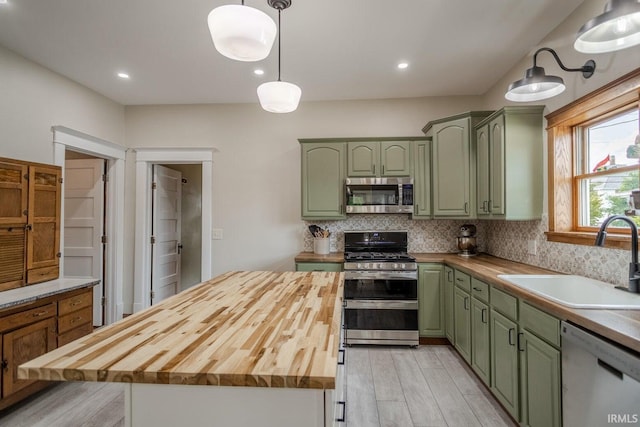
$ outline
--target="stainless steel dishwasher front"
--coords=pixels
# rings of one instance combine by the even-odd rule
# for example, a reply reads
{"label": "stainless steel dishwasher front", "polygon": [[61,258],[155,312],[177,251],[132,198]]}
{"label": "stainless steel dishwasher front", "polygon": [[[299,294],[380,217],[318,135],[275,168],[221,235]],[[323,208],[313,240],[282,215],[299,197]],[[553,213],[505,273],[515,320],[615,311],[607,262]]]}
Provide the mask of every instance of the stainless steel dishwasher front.
{"label": "stainless steel dishwasher front", "polygon": [[562,373],[563,427],[599,427],[616,424],[631,425],[640,425],[640,355],[628,349],[610,342],[570,323],[562,322],[561,328],[562,344]]}

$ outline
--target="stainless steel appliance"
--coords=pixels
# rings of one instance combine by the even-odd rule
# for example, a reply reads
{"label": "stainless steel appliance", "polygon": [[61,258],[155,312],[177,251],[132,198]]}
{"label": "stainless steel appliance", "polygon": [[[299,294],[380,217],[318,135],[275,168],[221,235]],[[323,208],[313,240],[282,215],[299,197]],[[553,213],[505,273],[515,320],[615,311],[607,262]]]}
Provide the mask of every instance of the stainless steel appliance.
{"label": "stainless steel appliance", "polygon": [[563,321],[561,325],[562,347],[562,375],[563,427],[596,427],[615,424],[631,424],[636,425],[640,423],[640,355],[571,324]]}
{"label": "stainless steel appliance", "polygon": [[347,178],[345,182],[346,204],[346,213],[413,213],[413,178],[402,178]]}
{"label": "stainless steel appliance", "polygon": [[473,256],[477,254],[476,230],[476,226],[472,224],[463,224],[460,229],[459,235],[457,238],[457,246],[460,251],[457,255],[464,256]]}
{"label": "stainless steel appliance", "polygon": [[346,231],[345,236],[345,260],[344,264],[345,278],[344,303],[345,339],[346,345],[359,344],[407,345],[417,346],[419,341],[417,285],[418,278],[417,265],[414,258],[407,254],[408,237],[406,231]]}

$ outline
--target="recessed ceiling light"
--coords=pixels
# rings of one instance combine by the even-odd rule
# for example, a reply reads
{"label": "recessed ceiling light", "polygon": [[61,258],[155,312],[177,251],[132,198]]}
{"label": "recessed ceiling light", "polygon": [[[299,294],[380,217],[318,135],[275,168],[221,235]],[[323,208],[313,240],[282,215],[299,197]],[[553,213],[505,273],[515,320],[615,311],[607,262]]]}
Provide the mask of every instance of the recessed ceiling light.
{"label": "recessed ceiling light", "polygon": [[401,62],[399,63],[398,63],[397,67],[400,69],[405,69],[410,65],[406,62]]}
{"label": "recessed ceiling light", "polygon": [[130,78],[129,74],[122,72],[118,72],[117,75],[119,78],[124,79],[128,79]]}
{"label": "recessed ceiling light", "polygon": [[259,75],[264,75],[264,70],[260,69],[255,69],[254,72],[254,74]]}

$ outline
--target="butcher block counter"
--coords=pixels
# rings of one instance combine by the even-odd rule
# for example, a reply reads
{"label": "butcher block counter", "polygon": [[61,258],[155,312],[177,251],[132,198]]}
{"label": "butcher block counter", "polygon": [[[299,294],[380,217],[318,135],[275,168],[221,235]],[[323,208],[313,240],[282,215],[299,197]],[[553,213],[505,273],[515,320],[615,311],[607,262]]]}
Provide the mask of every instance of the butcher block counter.
{"label": "butcher block counter", "polygon": [[[332,396],[323,392],[336,390],[344,273],[292,272],[229,272],[186,290],[151,307],[20,366],[19,374],[22,378],[67,381],[102,381],[128,383],[126,421],[131,425],[196,425],[325,425],[325,407],[331,406]],[[269,418],[281,407],[285,418]],[[212,412],[219,424],[212,423]]]}

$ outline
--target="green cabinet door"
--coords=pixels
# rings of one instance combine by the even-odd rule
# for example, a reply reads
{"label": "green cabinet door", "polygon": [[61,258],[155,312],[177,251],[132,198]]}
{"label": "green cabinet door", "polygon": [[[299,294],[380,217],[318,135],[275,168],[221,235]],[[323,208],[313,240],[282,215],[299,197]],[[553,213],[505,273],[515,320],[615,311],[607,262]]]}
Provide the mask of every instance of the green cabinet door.
{"label": "green cabinet door", "polygon": [[311,272],[309,271],[322,272],[341,272],[343,267],[343,263],[327,263],[301,262],[296,264],[296,271]]}
{"label": "green cabinet door", "polygon": [[519,377],[518,350],[516,345],[518,330],[518,325],[514,322],[492,309],[490,317],[491,365],[491,389],[494,395],[514,418],[519,421]]}
{"label": "green cabinet door", "polygon": [[562,418],[561,405],[561,355],[560,351],[525,330],[520,337],[520,372],[522,425],[534,427],[560,427]]}
{"label": "green cabinet door", "polygon": [[380,166],[378,165],[380,156],[380,142],[373,142],[349,141],[347,144],[347,155],[348,159],[347,176],[352,177],[374,177],[380,174]]}
{"label": "green cabinet door", "polygon": [[445,335],[452,344],[455,344],[454,319],[454,290],[455,286],[454,275],[454,271],[451,267],[445,266],[444,269],[444,278],[443,276],[445,299]]}
{"label": "green cabinet door", "polygon": [[380,144],[380,159],[381,165],[380,176],[410,176],[412,171],[411,166],[411,141],[382,141]]}
{"label": "green cabinet door", "polygon": [[489,306],[476,298],[471,298],[471,337],[472,348],[471,355],[472,355],[471,364],[472,368],[485,384],[490,385],[490,345]]}
{"label": "green cabinet door", "polygon": [[491,120],[488,126],[489,132],[489,168],[490,172],[489,181],[489,201],[488,199],[489,212],[494,215],[504,215],[505,211],[505,130],[505,118],[503,114]]}
{"label": "green cabinet door", "polygon": [[419,313],[419,332],[420,336],[429,337],[443,337],[445,333],[444,302],[444,286],[442,278],[443,268],[441,264],[418,264],[418,291]]}
{"label": "green cabinet door", "polygon": [[470,300],[470,296],[468,293],[456,286],[454,290],[454,325],[455,347],[463,358],[469,363],[471,360],[471,333]]}
{"label": "green cabinet door", "polygon": [[346,167],[346,143],[301,143],[302,159],[301,165],[302,177],[302,187],[301,191],[302,201],[302,219],[340,219],[345,218],[344,201],[344,186]]}
{"label": "green cabinet door", "polygon": [[489,132],[489,125],[487,124],[478,128],[476,132],[476,181],[477,203],[477,215],[480,217],[485,216],[490,214],[489,206],[490,194],[490,185]]}
{"label": "green cabinet door", "polygon": [[431,218],[431,141],[416,141],[414,148],[414,211],[412,217],[414,219],[426,219]]}
{"label": "green cabinet door", "polygon": [[432,149],[433,163],[433,207],[435,216],[470,217],[470,162],[469,118],[461,118],[450,122],[438,123],[433,126],[433,145]]}

